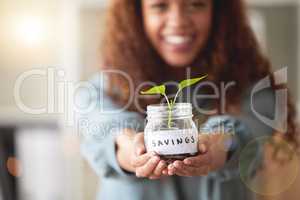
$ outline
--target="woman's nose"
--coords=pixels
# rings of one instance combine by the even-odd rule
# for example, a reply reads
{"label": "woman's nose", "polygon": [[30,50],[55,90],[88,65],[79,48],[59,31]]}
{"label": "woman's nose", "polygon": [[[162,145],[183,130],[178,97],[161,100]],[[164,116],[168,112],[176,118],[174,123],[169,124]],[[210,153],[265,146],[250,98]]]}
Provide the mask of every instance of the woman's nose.
{"label": "woman's nose", "polygon": [[188,26],[189,22],[188,12],[187,14],[185,10],[185,9],[179,6],[174,8],[173,8],[169,11],[168,18],[168,25],[173,27],[176,28],[183,28]]}

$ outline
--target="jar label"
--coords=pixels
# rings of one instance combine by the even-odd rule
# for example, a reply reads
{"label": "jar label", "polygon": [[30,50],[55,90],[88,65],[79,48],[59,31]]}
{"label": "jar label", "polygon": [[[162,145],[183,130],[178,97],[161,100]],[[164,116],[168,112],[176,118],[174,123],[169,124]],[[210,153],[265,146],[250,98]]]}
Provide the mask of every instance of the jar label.
{"label": "jar label", "polygon": [[147,149],[147,151],[153,151],[159,154],[160,155],[189,154],[196,153],[198,150],[198,134],[197,130],[193,129],[182,129],[180,130],[169,130],[150,132],[146,133],[147,139],[146,137],[147,145],[146,143]]}

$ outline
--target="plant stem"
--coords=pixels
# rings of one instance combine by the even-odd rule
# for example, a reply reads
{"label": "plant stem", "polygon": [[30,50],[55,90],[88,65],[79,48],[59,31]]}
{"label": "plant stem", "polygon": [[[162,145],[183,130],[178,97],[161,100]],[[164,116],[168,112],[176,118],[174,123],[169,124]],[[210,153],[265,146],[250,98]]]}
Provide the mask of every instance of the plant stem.
{"label": "plant stem", "polygon": [[171,111],[173,107],[176,102],[176,100],[178,96],[179,92],[180,94],[181,89],[178,89],[175,96],[173,101],[171,101],[171,103],[169,107],[169,111],[168,115],[169,113],[168,118],[168,128],[172,128],[169,126],[171,126],[171,122],[172,116],[171,115]]}
{"label": "plant stem", "polygon": [[182,89],[178,89],[173,101],[173,104],[175,104],[177,98],[181,90]]}
{"label": "plant stem", "polygon": [[168,113],[168,128],[171,128],[171,116],[172,118],[171,114],[171,110],[169,110]]}
{"label": "plant stem", "polygon": [[171,109],[171,106],[167,96],[165,95],[167,94],[163,94],[163,95],[165,98],[167,102],[168,108]]}
{"label": "plant stem", "polygon": [[172,118],[171,113],[172,105],[170,103],[167,96],[165,95],[167,94],[163,94],[163,95],[165,98],[167,102],[168,106],[168,128],[171,128],[171,116]]}

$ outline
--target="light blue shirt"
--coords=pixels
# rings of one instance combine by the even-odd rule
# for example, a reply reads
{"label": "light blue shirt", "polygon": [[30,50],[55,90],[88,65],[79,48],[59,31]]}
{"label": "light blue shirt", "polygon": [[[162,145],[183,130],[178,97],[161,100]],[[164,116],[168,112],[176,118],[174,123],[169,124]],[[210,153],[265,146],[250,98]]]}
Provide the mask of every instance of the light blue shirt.
{"label": "light blue shirt", "polygon": [[[120,168],[116,159],[115,144],[115,136],[119,129],[127,128],[131,128],[137,131],[143,131],[144,125],[144,120],[138,113],[134,112],[124,111],[116,113],[104,113],[107,111],[114,111],[120,109],[104,92],[105,86],[101,85],[100,77],[98,73],[90,82],[98,91],[93,95],[82,96],[80,103],[87,104],[94,102],[97,107],[90,112],[79,116],[79,123],[84,121],[86,128],[80,130],[82,135],[81,152],[90,165],[99,176],[101,182],[99,190],[98,199],[103,200],[151,200],[155,199],[172,200],[179,200],[178,189],[179,187],[183,198],[189,200],[242,200],[253,199],[254,194],[241,179],[241,169],[246,176],[245,180],[253,175],[262,158],[261,150],[262,145],[258,144],[251,148],[247,148],[247,153],[243,153],[243,158],[249,157],[249,161],[242,170],[239,164],[241,152],[245,149],[246,145],[258,137],[272,134],[273,130],[255,117],[250,108],[250,90],[244,92],[241,108],[241,112],[238,116],[224,115],[210,116],[203,126],[212,129],[221,122],[225,124],[225,128],[234,126],[235,135],[234,146],[234,152],[223,168],[206,176],[196,177],[178,177],[180,176],[167,177],[157,180],[150,180],[143,178],[138,178],[131,174],[127,173]],[[271,90],[267,90],[255,96],[254,107],[263,115],[272,117],[274,101],[274,95]]]}

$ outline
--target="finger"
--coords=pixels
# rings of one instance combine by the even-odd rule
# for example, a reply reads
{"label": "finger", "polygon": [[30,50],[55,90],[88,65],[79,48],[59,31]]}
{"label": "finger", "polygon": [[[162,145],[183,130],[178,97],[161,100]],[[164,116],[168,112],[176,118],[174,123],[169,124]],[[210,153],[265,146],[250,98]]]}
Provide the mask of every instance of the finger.
{"label": "finger", "polygon": [[182,168],[184,164],[182,161],[176,160],[177,161],[173,161],[175,162],[173,163],[175,168]]}
{"label": "finger", "polygon": [[180,162],[182,161],[174,163],[175,169],[175,174],[182,176],[194,176],[207,175],[208,173],[208,171],[207,166],[199,167],[188,166],[183,163],[184,162]]}
{"label": "finger", "polygon": [[206,144],[202,144],[204,143],[200,144],[199,145],[199,153],[201,153],[202,154],[207,152],[207,148]]}
{"label": "finger", "polygon": [[197,169],[189,169],[192,167],[185,167],[178,169],[180,168],[175,167],[175,174],[180,176],[184,176],[188,177],[195,176],[197,175],[196,170]]}
{"label": "finger", "polygon": [[144,165],[148,162],[150,158],[156,155],[154,152],[150,152],[137,156],[133,156],[132,162],[131,164],[135,167],[140,167]]}
{"label": "finger", "polygon": [[171,176],[175,174],[175,168],[173,164],[171,164],[173,163],[169,164],[167,168],[169,170],[167,172],[169,176]]}
{"label": "finger", "polygon": [[189,170],[188,166],[184,166],[186,165],[181,161],[175,161],[174,164],[174,170],[176,175],[185,176],[191,176],[193,172]]}
{"label": "finger", "polygon": [[148,160],[146,164],[141,167],[138,167],[136,170],[136,176],[139,177],[149,177],[153,172],[153,171],[158,164],[160,160],[161,159],[157,156],[152,157],[150,160]]}
{"label": "finger", "polygon": [[167,170],[163,170],[162,173],[164,175],[168,175],[168,174]]}
{"label": "finger", "polygon": [[207,152],[209,143],[209,136],[207,135],[199,135],[198,140],[198,148],[200,153],[204,153]]}
{"label": "finger", "polygon": [[208,151],[207,153],[198,155],[197,156],[185,158],[183,161],[183,163],[189,166],[199,167],[205,165],[209,165],[211,161],[210,158]]}
{"label": "finger", "polygon": [[184,168],[184,165],[182,161],[175,161],[173,165],[174,165],[173,173],[179,176],[190,176]]}
{"label": "finger", "polygon": [[136,156],[141,155],[146,152],[146,150],[144,142],[144,135],[141,131],[141,133],[138,133],[135,135],[133,143],[134,143],[134,147],[135,149],[134,148],[135,154],[138,155]]}
{"label": "finger", "polygon": [[167,166],[166,162],[163,160],[161,160],[158,164],[154,171],[154,175],[157,176],[161,176],[162,174],[162,172]]}

